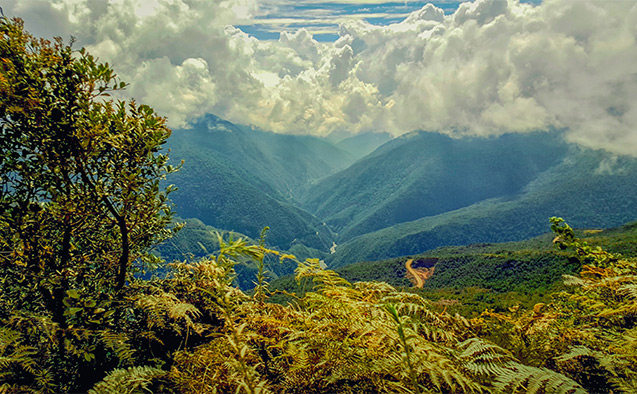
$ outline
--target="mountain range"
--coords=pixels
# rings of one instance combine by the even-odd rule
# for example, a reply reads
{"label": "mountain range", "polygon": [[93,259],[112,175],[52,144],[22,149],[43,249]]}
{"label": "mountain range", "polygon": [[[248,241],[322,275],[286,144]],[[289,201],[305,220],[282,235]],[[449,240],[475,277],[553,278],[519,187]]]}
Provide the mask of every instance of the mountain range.
{"label": "mountain range", "polygon": [[515,196],[541,173],[557,163],[565,154],[567,147],[558,136],[552,134],[506,135],[496,138],[474,138],[454,139],[440,134],[421,132],[412,132],[387,143],[346,169],[335,174],[312,186],[303,199],[305,208],[324,220],[333,229],[338,232],[341,241],[398,224],[455,210],[489,198]]}
{"label": "mountain range", "polygon": [[[467,193],[466,201],[477,193],[487,197],[457,208],[408,221],[399,222],[395,219],[392,225],[351,238],[345,238],[330,260],[332,266],[343,266],[355,261],[374,260],[417,253],[445,245],[464,245],[472,243],[521,240],[546,232],[549,228],[548,219],[553,216],[563,217],[577,228],[606,228],[620,225],[637,218],[637,159],[626,157],[615,157],[604,152],[585,149],[555,141],[551,143],[554,137],[539,134],[530,138],[527,151],[511,154],[504,153],[497,160],[501,166],[494,171],[484,170],[483,158],[466,156],[461,160],[470,162],[459,165],[468,171],[479,167],[479,174],[473,174],[483,185],[472,184],[472,188],[457,188],[459,194]],[[448,164],[445,170],[452,179],[469,176],[457,172],[458,165]],[[449,204],[457,202],[452,195],[441,193],[440,198],[447,201],[438,204]],[[512,135],[508,137],[521,143],[529,137]],[[508,189],[504,181],[507,177],[513,181]],[[394,211],[399,210],[401,204],[393,204]],[[361,223],[366,224],[371,222],[366,218]],[[370,220],[373,225],[381,220]],[[546,148],[542,148],[543,141],[547,143]],[[351,232],[351,225],[344,230]],[[442,176],[443,182],[451,182]]]}
{"label": "mountain range", "polygon": [[[323,177],[348,167],[363,154],[367,153],[389,138],[381,136],[372,137],[362,136],[356,150],[348,151],[339,148],[337,144],[316,137],[277,134],[231,123],[212,115],[207,115],[187,129],[175,130],[167,145],[170,150],[171,161],[179,163],[183,159],[183,167],[168,181],[177,185],[179,189],[171,195],[180,216],[187,218],[198,218],[208,225],[241,233],[257,239],[263,227],[270,227],[268,242],[273,246],[287,250],[298,244],[321,250],[329,250],[335,236],[325,223],[306,210],[302,209],[299,200],[309,186]],[[352,143],[352,138],[342,142],[346,146]]]}
{"label": "mountain range", "polygon": [[614,156],[606,152],[581,148],[565,142],[559,131],[507,134],[489,138],[468,137],[460,138],[424,131],[415,131],[393,139],[386,134],[363,134],[336,142],[316,137],[277,134],[228,122],[209,114],[187,129],[175,130],[168,143],[172,159],[184,162],[182,169],[169,180],[180,188],[171,195],[181,217],[198,219],[207,225],[244,234],[256,239],[264,226],[270,227],[267,239],[268,245],[306,257],[319,257],[332,267],[423,252],[440,246],[519,240],[546,233],[550,216],[561,216],[577,227],[609,228],[637,218],[637,158]]}

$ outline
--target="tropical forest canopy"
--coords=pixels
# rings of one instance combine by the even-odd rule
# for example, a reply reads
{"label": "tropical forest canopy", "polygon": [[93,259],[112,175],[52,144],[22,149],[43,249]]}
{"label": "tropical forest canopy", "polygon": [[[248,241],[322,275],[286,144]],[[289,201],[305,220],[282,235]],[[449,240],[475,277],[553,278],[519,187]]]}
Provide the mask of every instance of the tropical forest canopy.
{"label": "tropical forest canopy", "polygon": [[[387,277],[391,283],[355,276],[372,275],[358,265],[337,273],[313,257],[302,261],[283,249],[328,255],[322,244],[342,240],[329,226],[337,224],[344,240],[363,241],[342,217],[374,231],[373,216],[356,210],[330,211],[359,190],[338,191],[332,207],[322,206],[312,185],[285,184],[283,177],[268,179],[211,153],[208,163],[227,167],[230,176],[208,180],[211,187],[223,184],[269,195],[271,210],[287,211],[296,222],[286,227],[312,229],[295,237],[313,245],[293,242],[285,231],[276,230],[278,213],[270,217],[272,229],[247,230],[252,240],[220,230],[213,244],[191,241],[192,248],[204,249],[204,256],[163,262],[152,249],[183,227],[173,221],[171,197],[181,161],[168,158],[171,133],[164,120],[146,105],[109,98],[111,93],[126,87],[110,66],[60,40],[48,41],[28,35],[21,20],[2,17],[0,21],[0,177],[0,393],[36,392],[313,393],[351,392],[426,393],[515,392],[606,393],[637,392],[637,262],[634,251],[635,224],[601,233],[577,233],[560,218],[550,218],[553,235],[515,244],[473,245],[464,250],[449,248],[409,258],[434,274],[417,291],[403,278]],[[490,231],[484,219],[491,211],[503,212],[497,220],[519,239],[531,232],[522,219],[538,215],[542,206],[556,200],[547,190],[561,189],[560,200],[573,205],[577,216],[593,210],[573,193],[601,193],[582,178],[560,178],[560,170],[576,171],[581,162],[607,171],[593,153],[556,145],[550,158],[526,157],[531,169],[516,168],[519,185],[496,181],[481,190],[487,200],[463,210],[437,214],[436,207],[422,207],[432,218],[408,222],[411,236],[374,232],[391,253],[403,253],[425,233],[460,234],[453,229],[476,227]],[[498,293],[513,285],[518,302],[504,301],[487,292],[478,304],[459,307],[463,297],[441,304],[441,291],[460,291],[485,284]],[[293,264],[296,287],[274,286],[266,267]],[[407,156],[404,139],[389,144],[345,170],[363,172],[394,147]],[[214,197],[202,191],[191,208],[221,212],[243,202],[240,198],[224,201],[220,209]],[[405,217],[399,203],[379,190],[380,201],[375,210],[389,212],[390,224]],[[467,171],[484,169],[459,163],[459,183],[430,176],[426,179],[452,191],[466,183]],[[314,140],[315,151],[331,153],[342,162],[324,161],[334,171],[347,166],[348,156]],[[468,154],[474,147],[417,133],[407,138],[429,140]],[[254,277],[250,292],[234,286],[239,268]],[[610,188],[633,175],[619,172],[605,187],[606,197],[624,191]],[[459,189],[458,199],[443,202],[453,207],[474,202]],[[188,239],[180,239],[162,253],[182,253]],[[208,232],[205,222],[195,222],[189,231],[199,237]],[[613,201],[632,213],[633,199],[622,196]],[[184,162],[182,179],[193,182],[195,169]],[[422,185],[424,181],[406,171],[405,185]],[[289,201],[309,195],[305,209],[293,207]],[[332,223],[322,222],[313,215],[324,209]],[[490,152],[490,141],[480,141],[478,151]],[[269,230],[277,236],[276,248],[268,245]],[[340,173],[320,182],[339,183]],[[396,262],[375,263],[380,271]],[[562,285],[551,279],[564,272]],[[623,218],[609,213],[611,222]]]}

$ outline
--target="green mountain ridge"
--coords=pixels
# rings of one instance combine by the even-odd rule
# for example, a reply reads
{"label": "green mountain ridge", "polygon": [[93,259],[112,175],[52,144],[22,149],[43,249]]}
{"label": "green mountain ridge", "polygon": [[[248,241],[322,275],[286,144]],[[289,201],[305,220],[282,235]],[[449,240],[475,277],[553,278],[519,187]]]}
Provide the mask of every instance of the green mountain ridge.
{"label": "green mountain ridge", "polygon": [[289,136],[269,133],[230,123],[209,114],[187,130],[176,130],[168,144],[171,149],[171,160],[184,160],[183,168],[169,180],[180,188],[171,196],[181,216],[197,218],[209,225],[246,234],[255,239],[264,226],[271,227],[268,240],[270,244],[287,249],[298,243],[325,250],[331,247],[333,236],[329,228],[311,214],[296,206],[294,195],[310,181],[347,165],[354,160],[349,154],[322,140],[310,137]]}
{"label": "green mountain ridge", "polygon": [[557,136],[540,133],[525,135],[505,135],[495,138],[473,138],[453,139],[444,135],[425,132],[412,132],[389,142],[348,168],[317,183],[308,191],[304,205],[306,209],[325,220],[339,235],[339,242],[394,225],[455,210],[489,198],[515,195],[542,172],[556,164],[567,151],[566,144]]}
{"label": "green mountain ridge", "polygon": [[[217,154],[228,162],[248,171],[256,178],[267,184],[287,200],[293,200],[306,184],[345,168],[355,161],[356,157],[330,143],[319,138],[308,136],[276,134],[249,127],[231,123],[213,115],[207,115],[198,121],[192,124],[190,129],[175,130],[169,142],[169,146],[179,143],[181,147],[186,144],[188,149],[195,151],[199,150]],[[173,150],[173,157],[179,153]]]}
{"label": "green mountain ridge", "polygon": [[[269,226],[268,245],[295,254],[300,258],[315,257],[326,261],[330,267],[339,267],[359,261],[374,260],[418,253],[441,246],[519,240],[544,233],[547,217],[562,216],[578,227],[608,228],[634,219],[637,215],[637,160],[629,157],[616,157],[605,152],[583,149],[565,143],[558,131],[503,135],[490,138],[451,138],[444,135],[419,131],[388,141],[363,158],[339,148],[339,144],[312,137],[280,135],[230,123],[209,114],[187,130],[176,130],[170,142],[172,160],[186,159],[183,168],[169,180],[180,188],[172,196],[180,216],[200,219],[207,225],[244,234],[256,240],[262,227]],[[387,137],[361,134],[359,146],[368,148]],[[356,147],[356,136],[340,142]],[[339,244],[331,254],[333,242]]]}
{"label": "green mountain ridge", "polygon": [[479,242],[510,241],[523,239],[543,233],[546,229],[546,218],[553,216],[567,217],[574,226],[588,228],[606,228],[620,225],[637,217],[637,201],[634,197],[637,183],[637,160],[630,158],[613,160],[617,173],[609,174],[604,165],[611,156],[601,151],[585,150],[573,147],[561,163],[549,169],[525,187],[522,193],[514,197],[489,199],[457,210],[397,225],[358,237],[338,246],[330,261],[330,267],[340,267],[355,261],[386,258],[419,253],[444,245],[463,245]]}

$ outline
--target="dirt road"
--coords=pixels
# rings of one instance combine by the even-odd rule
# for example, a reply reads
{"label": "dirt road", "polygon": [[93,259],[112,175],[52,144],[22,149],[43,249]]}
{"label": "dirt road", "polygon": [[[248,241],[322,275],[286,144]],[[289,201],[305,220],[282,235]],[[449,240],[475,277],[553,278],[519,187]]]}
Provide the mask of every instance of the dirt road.
{"label": "dirt road", "polygon": [[432,277],[434,273],[435,267],[428,268],[415,268],[417,269],[412,268],[413,259],[408,259],[405,264],[406,269],[410,275],[414,277],[415,283],[416,288],[422,288],[424,284],[424,281]]}

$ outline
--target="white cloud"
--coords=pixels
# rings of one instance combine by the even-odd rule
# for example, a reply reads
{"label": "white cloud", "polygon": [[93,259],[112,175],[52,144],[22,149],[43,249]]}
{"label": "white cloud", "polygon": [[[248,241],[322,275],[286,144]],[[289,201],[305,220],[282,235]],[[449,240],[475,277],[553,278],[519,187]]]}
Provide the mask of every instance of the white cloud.
{"label": "white cloud", "polygon": [[[480,0],[462,5],[450,16],[430,4],[406,17],[402,22],[382,27],[350,18],[341,25],[336,43],[318,43],[306,29],[281,34],[279,41],[260,41],[229,25],[250,24],[266,5],[270,13],[290,2],[286,0],[270,0],[266,3],[255,0],[152,0],[83,0],[23,1],[10,0],[3,4],[6,14],[24,16],[29,29],[39,35],[78,36],[78,43],[114,66],[121,78],[131,84],[128,94],[167,115],[171,126],[179,127],[209,111],[236,122],[248,123],[278,132],[325,135],[335,130],[363,131],[378,130],[400,134],[418,128],[461,135],[485,135],[557,128],[567,128],[566,139],[588,147],[601,147],[615,153],[637,155],[637,13],[637,2],[594,0],[587,1],[547,0],[540,6],[521,4],[516,0]],[[337,3],[363,4],[371,1],[341,0]]]}
{"label": "white cloud", "polygon": [[509,9],[507,0],[484,0],[471,3],[465,3],[461,4],[453,16],[453,20],[457,25],[461,25],[467,22],[473,20],[482,25],[493,20],[500,15],[506,15]]}

